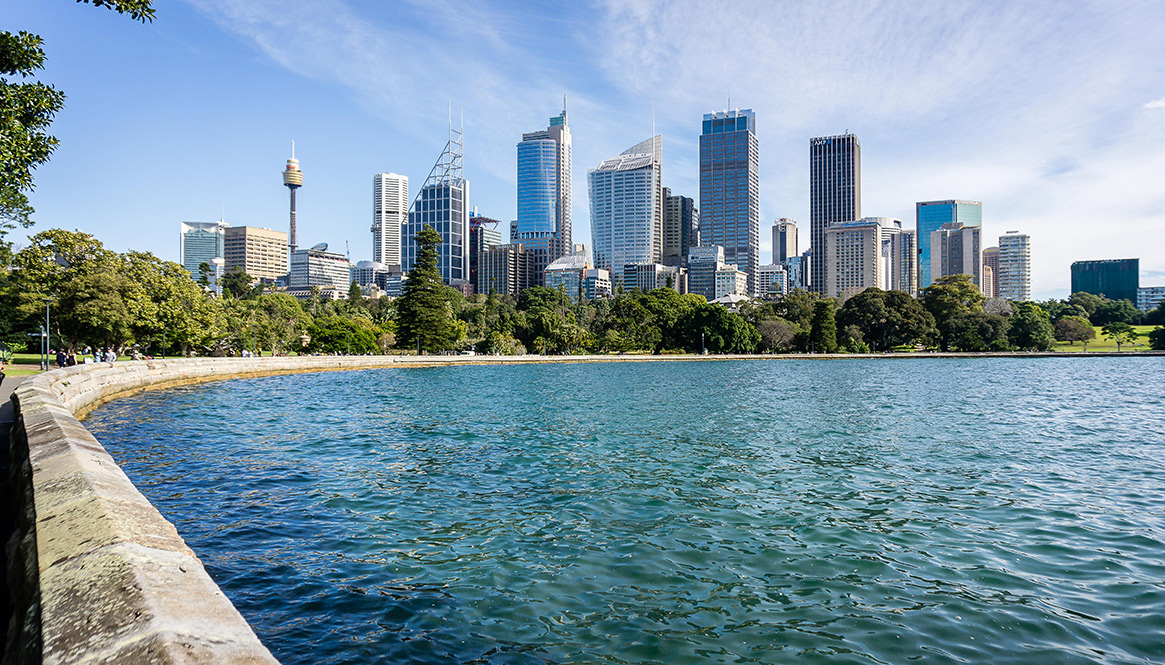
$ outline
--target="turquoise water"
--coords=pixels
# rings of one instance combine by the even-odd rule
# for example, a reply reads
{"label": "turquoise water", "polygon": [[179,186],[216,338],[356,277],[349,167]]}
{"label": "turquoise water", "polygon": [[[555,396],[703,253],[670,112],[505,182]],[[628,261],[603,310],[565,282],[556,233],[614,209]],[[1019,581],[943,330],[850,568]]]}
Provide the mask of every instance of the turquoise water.
{"label": "turquoise water", "polygon": [[141,394],[102,406],[86,422],[146,496],[171,520],[268,647],[284,663],[1147,663],[1165,660],[1165,358],[1099,359],[886,360],[705,362],[406,369],[300,375],[215,383]]}

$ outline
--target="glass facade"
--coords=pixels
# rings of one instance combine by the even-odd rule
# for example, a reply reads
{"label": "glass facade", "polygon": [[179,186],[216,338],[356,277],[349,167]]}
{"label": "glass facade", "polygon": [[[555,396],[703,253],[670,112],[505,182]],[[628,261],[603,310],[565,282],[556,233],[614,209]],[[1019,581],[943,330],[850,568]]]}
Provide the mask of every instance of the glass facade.
{"label": "glass facade", "polygon": [[182,265],[196,279],[200,276],[199,267],[201,263],[210,264],[212,259],[224,259],[224,239],[226,226],[222,221],[204,223],[200,222],[180,222],[180,254]]}
{"label": "glass facade", "polygon": [[625,265],[658,263],[662,253],[663,206],[661,176],[662,137],[656,136],[627,150],[618,157],[605,161],[588,172],[588,179],[593,247],[596,267],[611,271],[613,278],[621,278]]}
{"label": "glass facade", "polygon": [[1071,264],[1071,293],[1081,292],[1107,296],[1111,301],[1124,299],[1136,304],[1139,286],[1139,259],[1115,259],[1111,260],[1079,261]]}
{"label": "glass facade", "polygon": [[427,226],[432,226],[441,236],[442,242],[438,247],[438,269],[445,283],[449,285],[469,283],[470,208],[469,203],[469,182],[462,177],[462,133],[451,128],[448,142],[410,208],[402,242],[402,269],[407,272],[415,263],[417,256],[416,236]]}
{"label": "glass facade", "polygon": [[827,274],[834,269],[826,264],[826,230],[832,224],[861,220],[861,148],[859,139],[852,133],[828,137],[818,137],[810,139],[810,243],[809,250],[814,258],[809,265],[810,287],[813,292],[825,293],[827,288]]}
{"label": "glass facade", "polygon": [[700,244],[723,246],[727,262],[737,264],[748,276],[750,293],[756,293],[755,273],[759,263],[759,145],[756,135],[755,114],[749,109],[704,114],[699,141],[700,151],[699,173],[700,181]]}
{"label": "glass facade", "polygon": [[966,227],[982,227],[982,211],[980,202],[954,200],[916,202],[916,217],[919,248],[919,272],[918,289],[927,288],[939,275],[932,275],[931,262],[931,234],[947,224],[959,223]]}
{"label": "glass facade", "polygon": [[572,143],[565,107],[562,113],[550,119],[548,129],[523,134],[521,142],[517,144],[517,219],[510,229],[510,243],[521,243],[533,258],[531,285],[542,285],[545,267],[558,258],[570,254],[572,247],[572,232],[571,215]]}
{"label": "glass facade", "polygon": [[517,210],[520,230],[524,233],[553,233],[556,229],[557,205],[557,170],[558,151],[557,142],[551,139],[522,141],[517,147]]}

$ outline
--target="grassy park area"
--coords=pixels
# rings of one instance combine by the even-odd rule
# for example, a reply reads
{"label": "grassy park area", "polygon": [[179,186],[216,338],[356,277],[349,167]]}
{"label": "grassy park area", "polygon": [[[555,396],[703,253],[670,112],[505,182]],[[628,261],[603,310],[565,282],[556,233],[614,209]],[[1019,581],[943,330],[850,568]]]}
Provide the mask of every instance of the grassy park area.
{"label": "grassy park area", "polygon": [[[1126,343],[1121,345],[1120,351],[1124,352],[1131,351],[1145,351],[1150,349],[1148,337],[1149,332],[1158,326],[1144,325],[1132,326],[1138,332],[1138,337],[1135,343],[1131,345]],[[1098,326],[1094,326],[1096,337],[1088,342],[1087,347],[1088,352],[1096,352],[1103,351],[1114,352],[1118,350],[1117,345],[1114,341],[1104,338],[1102,328]],[[1066,342],[1057,342],[1054,348],[1055,351],[1064,352],[1083,352],[1085,348],[1084,344],[1078,341],[1073,344]]]}

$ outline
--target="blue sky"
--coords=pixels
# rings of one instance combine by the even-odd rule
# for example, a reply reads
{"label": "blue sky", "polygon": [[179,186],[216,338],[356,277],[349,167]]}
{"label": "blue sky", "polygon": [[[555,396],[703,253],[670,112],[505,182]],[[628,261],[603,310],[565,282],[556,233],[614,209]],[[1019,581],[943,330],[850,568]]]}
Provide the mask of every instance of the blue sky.
{"label": "blue sky", "polygon": [[113,250],[142,249],[176,261],[178,221],[213,221],[286,229],[288,196],[279,175],[294,139],[306,180],[298,196],[300,245],[324,242],[342,251],[348,240],[353,260],[371,258],[371,178],[377,171],[403,172],[416,192],[445,143],[451,99],[456,124],[464,113],[466,176],[480,213],[507,221],[515,216],[515,145],[523,131],[541,130],[567,94],[574,145],[574,240],[590,244],[585,171],[651,135],[652,123],[664,137],[664,181],[674,192],[697,198],[697,139],[702,114],[732,105],[755,110],[761,149],[762,260],[769,257],[771,223],[781,216],[808,223],[808,138],[850,130],[863,146],[863,214],[899,217],[913,229],[915,201],[955,198],[983,201],[985,246],[1008,230],[1032,235],[1034,296],[1066,296],[1072,260],[1140,257],[1143,285],[1165,284],[1165,14],[1165,3],[1155,1],[1057,2],[612,2],[328,1],[169,0],[157,3],[157,21],[144,26],[111,12],[62,0],[4,0],[3,28],[42,34],[50,60],[42,78],[68,93],[67,106],[52,126],[62,145],[37,175],[35,231],[59,226],[94,233]]}

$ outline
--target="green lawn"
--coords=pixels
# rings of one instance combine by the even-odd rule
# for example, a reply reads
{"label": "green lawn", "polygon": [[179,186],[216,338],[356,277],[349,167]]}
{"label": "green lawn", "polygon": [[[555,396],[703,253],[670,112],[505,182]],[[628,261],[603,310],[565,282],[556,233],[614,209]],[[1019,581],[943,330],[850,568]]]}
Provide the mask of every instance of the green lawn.
{"label": "green lawn", "polygon": [[[1120,352],[1150,350],[1148,342],[1148,333],[1158,326],[1141,325],[1132,327],[1138,332],[1138,338],[1133,345],[1125,344],[1121,345]],[[1115,342],[1104,338],[1101,327],[1095,326],[1096,338],[1088,342],[1087,350],[1091,352],[1096,351],[1109,351],[1114,352],[1118,350]],[[1053,350],[1064,352],[1084,352],[1084,346],[1080,341],[1073,344],[1066,342],[1057,342]]]}

